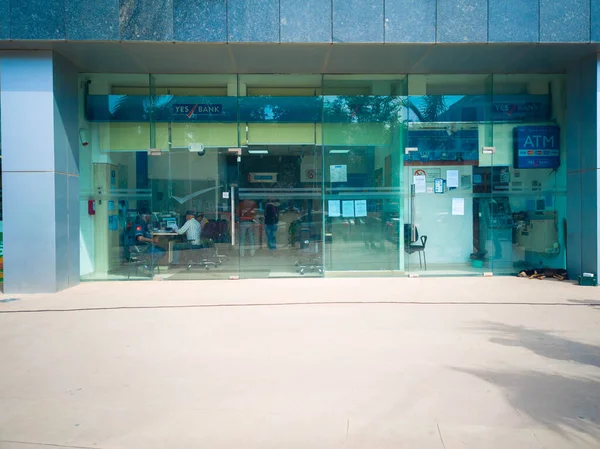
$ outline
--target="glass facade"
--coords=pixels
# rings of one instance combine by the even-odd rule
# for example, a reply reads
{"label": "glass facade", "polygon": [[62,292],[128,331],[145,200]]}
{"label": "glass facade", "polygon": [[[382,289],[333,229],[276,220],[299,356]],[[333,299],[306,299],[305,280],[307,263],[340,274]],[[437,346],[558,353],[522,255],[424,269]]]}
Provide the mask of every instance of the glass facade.
{"label": "glass facade", "polygon": [[81,74],[81,80],[87,86],[80,99],[80,126],[86,141],[80,153],[81,213],[81,279],[144,279],[158,275],[172,280],[341,275],[451,275],[512,274],[524,268],[565,265],[564,226],[566,210],[565,79],[560,75],[164,75]]}

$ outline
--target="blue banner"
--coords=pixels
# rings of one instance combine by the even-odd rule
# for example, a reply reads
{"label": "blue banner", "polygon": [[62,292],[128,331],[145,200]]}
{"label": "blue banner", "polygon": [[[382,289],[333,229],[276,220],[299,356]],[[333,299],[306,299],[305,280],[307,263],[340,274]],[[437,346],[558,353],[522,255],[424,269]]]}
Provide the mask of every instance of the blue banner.
{"label": "blue banner", "polygon": [[412,161],[424,163],[448,161],[455,162],[460,165],[465,162],[472,161],[478,161],[478,139],[479,135],[478,130],[461,130],[457,131],[435,130],[418,130],[414,131],[410,130],[408,133],[408,147],[418,148],[418,151],[412,152],[404,156],[406,162]]}
{"label": "blue banner", "polygon": [[524,126],[520,127],[515,127],[513,131],[514,135],[515,155],[515,168],[523,169],[544,168],[556,168],[560,166],[560,130],[558,126]]}

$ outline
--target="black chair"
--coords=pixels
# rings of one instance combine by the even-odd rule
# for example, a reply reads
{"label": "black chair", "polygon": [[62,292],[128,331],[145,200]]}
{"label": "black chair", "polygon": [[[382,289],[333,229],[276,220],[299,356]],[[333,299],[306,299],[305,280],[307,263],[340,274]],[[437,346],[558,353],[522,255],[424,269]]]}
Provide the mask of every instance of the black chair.
{"label": "black chair", "polygon": [[421,252],[423,255],[423,260],[426,271],[427,269],[426,258],[425,251],[427,239],[426,234],[420,237],[421,245],[414,244],[410,244],[405,246],[405,252],[410,255],[417,252],[419,256],[420,268],[422,268],[423,264],[421,260]]}
{"label": "black chair", "polygon": [[[135,267],[135,274],[137,275],[139,266],[145,267],[147,271],[152,271],[153,269],[152,255],[149,251],[150,246],[144,245],[133,245],[126,248],[125,255],[126,260],[128,263],[128,279],[130,279],[132,266]],[[160,275],[160,268],[158,265],[156,267]]]}

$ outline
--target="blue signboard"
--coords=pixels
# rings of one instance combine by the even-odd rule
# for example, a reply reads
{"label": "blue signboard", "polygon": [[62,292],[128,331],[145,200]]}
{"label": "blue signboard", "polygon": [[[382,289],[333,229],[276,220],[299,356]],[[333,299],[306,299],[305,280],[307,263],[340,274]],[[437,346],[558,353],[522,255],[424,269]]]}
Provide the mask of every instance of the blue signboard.
{"label": "blue signboard", "polygon": [[514,128],[515,162],[515,168],[523,169],[544,168],[557,168],[560,164],[560,129],[556,126],[522,126]]}
{"label": "blue signboard", "polygon": [[478,161],[478,139],[479,135],[478,130],[462,130],[451,132],[444,130],[410,130],[408,133],[408,146],[418,148],[418,151],[411,152],[405,156],[405,162],[410,162],[412,161],[422,163],[448,161],[454,162],[460,165],[469,161]]}

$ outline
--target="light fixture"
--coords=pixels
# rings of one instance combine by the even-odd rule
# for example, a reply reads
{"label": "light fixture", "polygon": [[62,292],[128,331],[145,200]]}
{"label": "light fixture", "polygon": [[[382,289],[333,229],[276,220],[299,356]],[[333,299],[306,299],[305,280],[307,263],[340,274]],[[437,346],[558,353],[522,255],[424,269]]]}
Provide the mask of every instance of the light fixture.
{"label": "light fixture", "polygon": [[269,154],[269,151],[265,149],[266,150],[248,150],[248,153],[251,154]]}
{"label": "light fixture", "polygon": [[329,154],[348,154],[350,150],[336,149],[329,151]]}

